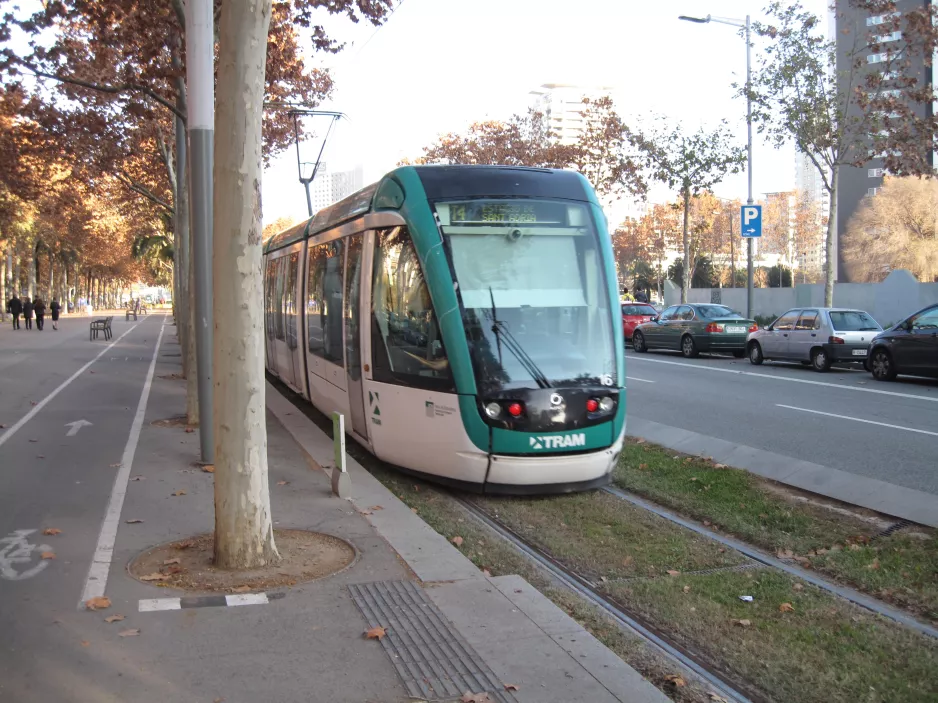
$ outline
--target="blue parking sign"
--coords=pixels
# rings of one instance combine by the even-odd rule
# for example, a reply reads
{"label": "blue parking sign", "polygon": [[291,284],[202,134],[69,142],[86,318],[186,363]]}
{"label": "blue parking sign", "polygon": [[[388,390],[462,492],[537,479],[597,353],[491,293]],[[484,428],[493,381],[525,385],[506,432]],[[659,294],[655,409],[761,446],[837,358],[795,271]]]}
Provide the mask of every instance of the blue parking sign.
{"label": "blue parking sign", "polygon": [[740,219],[741,227],[741,236],[744,238],[756,238],[762,236],[762,205],[743,205],[741,208],[741,215]]}

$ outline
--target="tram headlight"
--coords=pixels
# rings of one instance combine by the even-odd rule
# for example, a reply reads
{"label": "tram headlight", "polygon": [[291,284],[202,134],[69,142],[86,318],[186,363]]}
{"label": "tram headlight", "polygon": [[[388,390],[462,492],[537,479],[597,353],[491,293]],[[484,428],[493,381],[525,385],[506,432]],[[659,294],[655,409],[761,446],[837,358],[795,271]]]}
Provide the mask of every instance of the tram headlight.
{"label": "tram headlight", "polygon": [[501,415],[502,409],[501,405],[496,402],[490,402],[484,406],[485,414],[491,419],[497,419]]}
{"label": "tram headlight", "polygon": [[612,410],[616,402],[610,397],[602,397],[599,402],[599,410],[602,412],[608,412]]}

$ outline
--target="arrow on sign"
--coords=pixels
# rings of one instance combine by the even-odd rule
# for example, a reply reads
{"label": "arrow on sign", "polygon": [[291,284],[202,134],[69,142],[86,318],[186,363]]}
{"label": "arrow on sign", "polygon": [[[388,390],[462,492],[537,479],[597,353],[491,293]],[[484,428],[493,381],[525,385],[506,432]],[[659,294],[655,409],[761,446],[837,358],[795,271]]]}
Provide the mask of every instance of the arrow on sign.
{"label": "arrow on sign", "polygon": [[750,234],[754,233],[756,230],[753,228],[748,228],[750,229],[746,229],[745,231]]}
{"label": "arrow on sign", "polygon": [[69,437],[76,435],[82,427],[86,426],[90,426],[94,423],[92,423],[83,419],[69,423],[66,423],[65,427],[66,426],[70,428],[66,436]]}

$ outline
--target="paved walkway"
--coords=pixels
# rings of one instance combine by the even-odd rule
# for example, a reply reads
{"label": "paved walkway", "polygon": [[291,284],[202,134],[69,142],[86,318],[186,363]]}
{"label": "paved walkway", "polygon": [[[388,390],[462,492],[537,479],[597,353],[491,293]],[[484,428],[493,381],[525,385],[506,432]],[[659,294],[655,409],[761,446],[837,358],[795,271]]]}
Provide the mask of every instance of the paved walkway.
{"label": "paved walkway", "polygon": [[[268,450],[272,512],[276,527],[308,529],[333,534],[353,544],[359,557],[348,569],[325,579],[262,593],[199,599],[130,578],[125,566],[147,547],[213,530],[213,477],[193,465],[198,457],[198,434],[151,423],[183,413],[185,382],[172,377],[180,371],[180,352],[169,317],[155,314],[136,323],[116,322],[113,343],[88,342],[86,321],[73,319],[54,337],[1,337],[5,370],[18,392],[0,394],[0,469],[0,538],[27,527],[30,547],[55,550],[56,559],[15,564],[17,580],[0,578],[0,700],[21,703],[97,703],[124,701],[139,703],[344,701],[362,703],[458,699],[464,691],[488,692],[493,701],[636,703],[667,699],[518,576],[487,577],[355,462],[351,460],[352,501],[333,497],[328,475],[317,468],[332,456],[331,440],[268,385]],[[89,593],[107,595],[113,606],[95,613],[78,606]],[[380,642],[363,638],[362,631],[379,623],[390,633]],[[41,535],[48,526],[63,529],[60,535]],[[384,508],[364,516],[361,511],[375,504]],[[108,624],[104,617],[121,614],[124,620]],[[69,422],[87,420],[74,434]],[[125,630],[140,630],[137,636],[120,637]],[[520,687],[515,693],[504,690],[506,682]]]}

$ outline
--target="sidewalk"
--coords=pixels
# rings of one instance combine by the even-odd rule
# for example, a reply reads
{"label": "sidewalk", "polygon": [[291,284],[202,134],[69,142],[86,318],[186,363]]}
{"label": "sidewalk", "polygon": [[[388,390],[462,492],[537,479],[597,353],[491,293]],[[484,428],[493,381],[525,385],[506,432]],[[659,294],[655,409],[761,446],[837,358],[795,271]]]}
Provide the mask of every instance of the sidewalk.
{"label": "sidewalk", "polygon": [[[314,530],[342,538],[356,547],[357,560],[334,576],[261,594],[207,598],[142,583],[130,577],[125,566],[146,548],[213,530],[213,477],[197,468],[198,434],[151,422],[180,415],[184,406],[185,382],[169,378],[179,371],[179,348],[168,325],[157,358],[151,393],[120,517],[106,591],[113,604],[106,612],[77,611],[62,617],[63,646],[44,653],[50,673],[42,682],[30,681],[26,701],[132,701],[136,703],[346,701],[353,703],[423,700],[456,701],[466,692],[487,693],[492,701],[542,703],[667,701],[665,697],[519,576],[487,577],[351,458],[352,500],[332,496],[329,476],[318,468],[332,460],[332,440],[268,384],[268,449],[272,511],[275,527]],[[380,642],[363,638],[363,632],[378,624],[389,632]],[[108,613],[126,616],[118,625],[103,621]],[[140,629],[139,636],[120,638],[119,630]]]}

